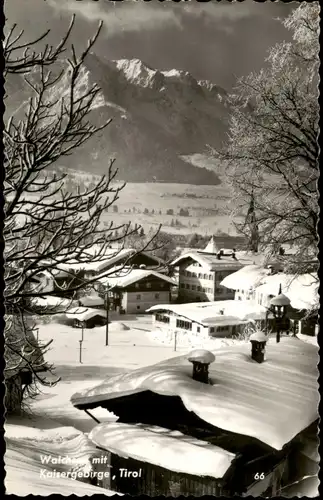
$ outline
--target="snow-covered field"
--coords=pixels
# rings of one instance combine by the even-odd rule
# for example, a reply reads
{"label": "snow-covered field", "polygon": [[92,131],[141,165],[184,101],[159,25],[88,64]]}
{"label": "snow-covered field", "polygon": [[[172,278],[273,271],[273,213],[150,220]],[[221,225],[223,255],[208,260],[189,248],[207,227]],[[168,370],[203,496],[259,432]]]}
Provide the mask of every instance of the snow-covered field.
{"label": "snow-covered field", "polygon": [[[51,349],[46,355],[46,360],[56,366],[55,374],[62,379],[56,386],[43,388],[41,393],[30,405],[30,414],[23,417],[8,417],[5,427],[8,440],[5,460],[7,473],[6,482],[7,493],[20,495],[29,494],[50,494],[54,492],[65,494],[75,493],[79,495],[90,495],[102,490],[72,479],[40,478],[39,471],[42,466],[37,458],[37,439],[34,440],[34,453],[24,458],[25,450],[21,448],[23,428],[44,437],[47,433],[47,439],[51,443],[50,434],[55,428],[58,433],[67,427],[73,432],[89,433],[97,423],[83,412],[74,408],[70,401],[71,396],[75,393],[99,384],[107,376],[150,365],[188,352],[195,347],[202,347],[213,350],[233,343],[232,339],[198,340],[192,344],[180,338],[175,353],[173,341],[163,337],[158,331],[152,332],[152,320],[150,316],[127,316],[109,325],[109,345],[105,346],[106,338],[106,331],[105,327],[84,330],[84,337],[82,345],[82,364],[79,359],[80,351],[81,330],[57,323],[39,324],[39,341],[47,341],[53,339]],[[102,409],[94,409],[91,413],[102,422],[116,421],[116,417]],[[11,437],[16,436],[14,447]]]}

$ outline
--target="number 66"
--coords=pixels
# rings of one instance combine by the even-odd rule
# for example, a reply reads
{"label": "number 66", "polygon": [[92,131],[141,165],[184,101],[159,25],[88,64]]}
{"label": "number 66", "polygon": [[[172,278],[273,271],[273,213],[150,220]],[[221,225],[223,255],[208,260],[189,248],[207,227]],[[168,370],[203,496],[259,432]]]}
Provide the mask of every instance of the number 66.
{"label": "number 66", "polygon": [[262,480],[266,477],[265,476],[264,472],[261,473],[257,472],[254,477],[255,480]]}

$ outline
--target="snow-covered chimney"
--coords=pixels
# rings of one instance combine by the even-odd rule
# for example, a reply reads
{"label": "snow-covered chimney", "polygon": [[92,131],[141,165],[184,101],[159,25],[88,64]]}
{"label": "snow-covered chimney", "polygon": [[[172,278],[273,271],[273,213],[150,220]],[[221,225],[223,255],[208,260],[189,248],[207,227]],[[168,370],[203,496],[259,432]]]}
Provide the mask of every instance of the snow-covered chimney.
{"label": "snow-covered chimney", "polygon": [[209,382],[209,365],[216,360],[214,354],[207,350],[202,349],[198,349],[193,351],[188,355],[188,359],[193,365],[193,371],[192,378],[197,381],[208,384]]}
{"label": "snow-covered chimney", "polygon": [[219,250],[221,251],[217,252],[216,256],[218,260],[220,260],[224,253],[223,250]]}
{"label": "snow-covered chimney", "polygon": [[266,360],[265,355],[265,350],[268,339],[264,332],[260,331],[257,331],[251,335],[249,340],[250,340],[252,346],[251,353],[251,358],[259,363],[261,363]]}

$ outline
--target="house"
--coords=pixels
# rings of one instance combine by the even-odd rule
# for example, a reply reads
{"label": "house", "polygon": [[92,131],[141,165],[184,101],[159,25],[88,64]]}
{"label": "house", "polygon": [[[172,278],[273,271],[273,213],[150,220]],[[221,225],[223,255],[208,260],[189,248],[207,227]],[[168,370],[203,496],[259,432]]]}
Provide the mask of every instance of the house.
{"label": "house", "polygon": [[[253,325],[265,326],[267,312],[266,308],[258,304],[254,304],[249,301],[237,302],[233,300],[226,300],[224,301],[204,302],[180,304],[160,304],[150,307],[146,312],[152,313],[154,329],[158,328],[165,332],[166,337],[175,332],[185,333],[203,338],[214,337],[231,337],[243,333],[245,329]],[[273,319],[270,314],[268,318],[268,324],[270,325]]]}
{"label": "house", "polygon": [[198,250],[186,252],[174,260],[171,264],[174,268],[178,269],[178,301],[183,302],[210,301],[233,299],[235,295],[235,290],[221,284],[223,279],[247,265],[265,265],[278,270],[282,268],[282,262],[280,257],[269,257],[262,253],[258,253],[249,251],[237,251],[234,249],[218,249],[215,243],[215,238],[212,237],[204,250]]}
{"label": "house", "polygon": [[[319,298],[318,291],[319,283],[318,276],[314,273],[303,274],[297,276],[275,271],[273,268],[267,269],[260,266],[249,265],[245,267],[233,274],[227,277],[222,281],[222,285],[235,290],[235,300],[249,300],[268,308],[270,304],[270,300],[277,295],[281,285],[283,293],[291,300],[287,315],[292,322],[294,331],[300,333],[314,335],[318,324],[317,312],[319,307]],[[310,310],[314,312],[309,315]]]}
{"label": "house", "polygon": [[203,251],[191,251],[183,254],[174,260],[171,264],[174,268],[178,268],[178,302],[212,301],[233,298],[234,292],[224,287],[219,286],[224,277],[236,271],[242,267],[242,264],[236,260],[234,252],[216,251],[211,241]]}
{"label": "house", "polygon": [[117,266],[124,266],[128,268],[139,269],[143,267],[146,269],[152,269],[164,272],[166,271],[166,265],[163,261],[147,252],[139,252],[133,248],[128,249],[124,248],[122,249],[107,249],[104,254],[105,255],[96,254],[95,251],[91,252],[91,256],[85,256],[86,262],[77,261],[66,264],[60,264],[59,267],[62,271],[77,273],[82,273],[82,276],[87,280],[105,273],[109,270]]}
{"label": "house", "polygon": [[170,301],[171,297],[171,288],[177,285],[175,281],[164,274],[151,270],[120,267],[112,270],[108,277],[99,278],[98,281],[101,285],[101,290],[103,294],[109,288],[109,299],[113,310],[119,310],[125,313],[131,314],[136,313],[144,313],[147,309],[153,305]]}
{"label": "house", "polygon": [[49,370],[44,360],[43,353],[35,336],[33,329],[29,324],[28,318],[23,318],[18,315],[6,315],[6,323],[5,342],[4,357],[6,364],[4,371],[5,389],[6,387],[5,400],[6,413],[20,413],[25,392],[33,383],[35,378],[35,374],[43,373]]}
{"label": "house", "polygon": [[150,254],[149,252],[138,252],[134,249],[115,249],[110,248],[105,251],[104,255],[100,255],[100,248],[95,246],[91,249],[89,249],[84,257],[84,261],[71,257],[68,263],[64,263],[48,262],[48,267],[53,266],[52,271],[42,271],[33,276],[31,285],[33,289],[44,293],[53,291],[66,297],[72,297],[74,292],[69,292],[69,288],[74,288],[84,283],[88,280],[106,273],[110,269],[120,265],[137,269],[141,268],[158,270],[157,271],[163,273],[168,272],[167,266],[163,260]]}
{"label": "house", "polygon": [[[118,416],[118,422],[97,424],[88,436],[107,455],[113,475],[104,487],[136,496],[140,494],[174,496],[184,495],[245,496],[279,496],[280,489],[306,476],[309,469],[318,471],[317,459],[307,451],[306,459],[305,447],[309,448],[310,436],[314,436],[314,449],[318,447],[317,437],[319,392],[318,387],[318,348],[293,337],[285,337],[280,344],[268,341],[266,362],[260,364],[252,360],[248,343],[217,350],[214,354],[200,350],[136,370],[111,377],[95,387],[73,395],[71,401],[75,407],[91,415],[91,408],[103,407]],[[203,354],[208,371],[208,381],[203,382],[197,378],[194,363]],[[135,475],[128,477],[121,471],[134,471]]]}

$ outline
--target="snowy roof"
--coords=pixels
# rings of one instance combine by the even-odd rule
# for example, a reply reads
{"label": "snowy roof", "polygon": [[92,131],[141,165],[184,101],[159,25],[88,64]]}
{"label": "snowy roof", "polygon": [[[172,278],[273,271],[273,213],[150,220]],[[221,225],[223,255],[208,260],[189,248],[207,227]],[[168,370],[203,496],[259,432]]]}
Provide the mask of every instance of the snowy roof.
{"label": "snowy roof", "polygon": [[251,265],[256,265],[264,267],[271,265],[281,267],[283,257],[279,255],[275,256],[269,254],[264,252],[259,252],[257,253],[249,251],[236,251],[236,257],[244,266]]}
{"label": "snowy roof", "polygon": [[221,479],[230,467],[235,455],[219,447],[178,432],[161,427],[143,424],[131,425],[117,422],[105,423],[95,426],[89,434],[89,438],[97,445],[126,458],[130,457],[136,460],[147,462],[177,472],[200,476],[209,476]]}
{"label": "snowy roof", "polygon": [[150,276],[153,276],[171,284],[171,285],[176,286],[176,282],[172,279],[165,275],[156,271],[144,269],[132,269],[128,270],[124,269],[123,271],[116,272],[115,275],[111,274],[106,277],[98,279],[103,284],[108,285],[112,287],[119,287],[124,288],[130,285]]}
{"label": "snowy roof", "polygon": [[319,299],[318,290],[319,284],[317,275],[311,274],[305,274],[297,276],[280,273],[271,275],[268,270],[261,266],[247,266],[228,276],[222,280],[221,285],[234,290],[240,289],[247,290],[254,287],[260,293],[267,295],[278,295],[280,283],[281,284],[283,293],[290,299],[292,307],[296,309],[310,309],[318,304]]}
{"label": "snowy roof", "polygon": [[95,306],[104,306],[105,300],[100,297],[97,295],[86,295],[88,296],[81,297],[78,299],[82,306],[88,307]]}
{"label": "snowy roof", "polygon": [[48,296],[44,295],[43,297],[36,297],[32,298],[32,301],[34,305],[41,307],[47,307],[48,309],[53,308],[55,308],[55,312],[65,311],[67,307],[68,308],[72,306],[71,305],[75,303],[75,301],[70,299],[49,295]]}
{"label": "snowy roof", "polygon": [[214,326],[242,324],[249,321],[265,319],[267,310],[265,307],[250,300],[242,301],[228,300],[223,301],[190,303],[182,304],[160,304],[150,307],[146,312],[168,311],[204,325]]}
{"label": "snowy roof", "polygon": [[248,265],[244,267],[224,278],[220,284],[220,285],[230,289],[237,290],[248,290],[255,287],[260,284],[263,278],[268,275],[269,271],[262,266],[258,265]]}
{"label": "snowy roof", "polygon": [[92,318],[98,316],[100,316],[106,318],[107,314],[105,310],[88,308],[89,307],[74,307],[76,308],[69,309],[67,313],[66,312],[66,317],[69,319],[75,319],[81,321],[87,321]]}
{"label": "snowy roof", "polygon": [[276,295],[278,294],[280,283],[282,286],[282,292],[291,300],[291,306],[295,309],[301,310],[304,309],[309,310],[317,306],[318,308],[319,300],[319,296],[318,292],[319,284],[318,277],[313,274],[305,274],[297,276],[282,274],[268,276],[263,280],[263,284],[262,284],[256,288],[259,293]]}
{"label": "snowy roof", "polygon": [[[72,261],[72,259],[70,263],[63,263],[58,265],[59,269],[64,271],[68,270],[73,271],[79,271],[84,270],[89,272],[92,271],[99,272],[109,265],[112,266],[119,261],[124,258],[128,258],[132,256],[136,251],[133,249],[108,249],[105,254],[99,257],[94,252],[94,255],[90,252],[88,256],[84,255],[84,259],[88,258],[90,262],[82,262]],[[90,259],[96,258],[99,260],[91,262]]]}
{"label": "snowy roof", "polygon": [[79,408],[100,406],[101,402],[145,391],[151,391],[163,395],[180,397],[187,410],[193,412],[202,419],[217,428],[255,438],[275,449],[279,450],[318,418],[318,348],[295,338],[285,337],[279,343],[269,340],[266,349],[266,362],[259,364],[251,359],[249,342],[216,351],[216,361],[210,365],[209,372],[214,384],[204,384],[192,379],[192,367],[186,355],[170,359],[155,365],[146,367],[112,377],[95,387],[74,395],[71,402]]}
{"label": "snowy roof", "polygon": [[172,266],[176,266],[180,265],[183,261],[188,260],[192,260],[198,262],[202,267],[207,269],[211,271],[218,269],[228,268],[231,269],[236,270],[242,267],[243,264],[229,255],[224,255],[219,258],[213,253],[208,253],[204,250],[205,251],[191,251],[183,254],[177,258],[172,262]]}
{"label": "snowy roof", "polygon": [[[156,265],[163,265],[164,263],[162,260],[154,256],[147,252],[138,252],[137,250],[130,248],[125,248],[121,249],[109,249],[105,251],[105,254],[99,257],[97,253],[91,251],[84,255],[84,260],[90,260],[87,262],[78,262],[71,259],[71,263],[63,263],[56,266],[63,271],[79,271],[83,270],[89,272],[102,272],[105,268],[114,266],[123,259],[128,259],[138,253],[138,254],[148,257],[156,262]],[[90,262],[91,258],[98,260]]]}

